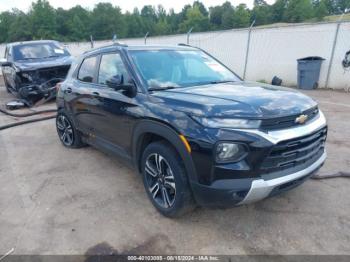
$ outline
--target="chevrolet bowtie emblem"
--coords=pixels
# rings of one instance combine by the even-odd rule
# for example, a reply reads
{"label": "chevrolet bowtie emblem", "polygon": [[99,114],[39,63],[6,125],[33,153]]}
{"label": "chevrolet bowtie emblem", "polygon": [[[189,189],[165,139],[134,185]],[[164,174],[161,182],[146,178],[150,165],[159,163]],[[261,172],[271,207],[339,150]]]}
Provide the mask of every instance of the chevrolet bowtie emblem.
{"label": "chevrolet bowtie emblem", "polygon": [[295,122],[299,124],[303,124],[307,121],[308,117],[308,116],[303,114],[301,115],[295,119]]}

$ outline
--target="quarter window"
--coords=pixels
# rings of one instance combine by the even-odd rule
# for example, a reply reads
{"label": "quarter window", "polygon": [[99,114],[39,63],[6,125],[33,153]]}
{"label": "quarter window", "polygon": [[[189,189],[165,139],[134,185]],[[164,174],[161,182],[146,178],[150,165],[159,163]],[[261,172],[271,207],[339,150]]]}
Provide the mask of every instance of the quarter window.
{"label": "quarter window", "polygon": [[95,55],[94,57],[90,57],[85,59],[82,64],[79,70],[78,77],[79,80],[90,83],[94,81],[94,76],[97,63],[97,58]]}
{"label": "quarter window", "polygon": [[124,64],[120,55],[121,54],[115,53],[109,53],[111,54],[106,54],[102,56],[101,61],[99,72],[98,81],[99,84],[101,84],[105,85],[107,80],[117,75],[122,75],[124,80],[124,83],[129,83],[130,81],[130,77]]}

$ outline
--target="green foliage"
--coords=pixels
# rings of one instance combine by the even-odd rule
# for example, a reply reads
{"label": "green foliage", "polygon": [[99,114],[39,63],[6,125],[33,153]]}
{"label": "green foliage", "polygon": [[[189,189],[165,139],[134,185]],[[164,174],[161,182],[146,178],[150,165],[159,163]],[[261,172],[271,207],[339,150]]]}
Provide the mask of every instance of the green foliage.
{"label": "green foliage", "polygon": [[336,4],[335,4],[337,8],[337,13],[341,13],[350,12],[350,0],[336,0]]}
{"label": "green foliage", "polygon": [[276,0],[276,2],[272,5],[271,12],[271,18],[273,23],[284,22],[283,18],[284,19],[283,15],[287,7],[288,1],[289,0]]}
{"label": "green foliage", "polygon": [[74,7],[67,11],[67,15],[62,17],[62,22],[58,24],[65,25],[66,29],[67,30],[62,32],[58,32],[61,37],[67,40],[74,41],[78,41],[82,39],[88,39],[90,34],[89,29],[90,13],[85,9],[78,5],[78,6]]}
{"label": "green foliage", "polygon": [[107,38],[111,39],[115,34],[119,37],[126,37],[126,26],[125,21],[122,15],[120,7],[113,7],[111,3],[98,3],[92,11],[92,16],[90,28],[91,35],[93,35],[95,40],[102,40]]}
{"label": "green foliage", "polygon": [[8,38],[12,41],[21,41],[30,40],[31,38],[30,32],[25,29],[31,26],[29,19],[24,13],[18,10],[13,10],[15,19],[14,20],[8,32]]}
{"label": "green foliage", "polygon": [[138,8],[137,10],[136,8],[132,14],[128,12],[126,13],[124,17],[125,23],[127,27],[128,36],[130,37],[134,37],[141,36],[143,33],[143,27],[142,20],[140,16]]}
{"label": "green foliage", "polygon": [[215,6],[210,8],[210,22],[213,26],[215,28],[220,28],[220,27],[222,23],[223,10],[222,6]]}
{"label": "green foliage", "polygon": [[234,21],[235,13],[233,7],[232,7],[228,9],[225,9],[222,15],[222,24],[221,28],[224,29],[230,29],[234,27]]}
{"label": "green foliage", "polygon": [[310,0],[289,0],[288,4],[287,2],[287,7],[284,13],[284,21],[289,22],[301,22],[311,18],[313,15],[313,8],[312,4]]}
{"label": "green foliage", "polygon": [[57,30],[56,17],[56,13],[55,9],[51,6],[47,0],[38,0],[37,2],[33,2],[29,14],[29,20],[31,25],[32,35],[33,39],[42,39],[46,38],[57,37],[56,28]]}
{"label": "green foliage", "polygon": [[0,14],[0,42],[5,42],[9,40],[10,38],[10,31],[15,24],[14,24],[16,20],[16,16],[14,12],[4,12]]}
{"label": "green foliage", "polygon": [[188,9],[186,13],[186,17],[184,21],[179,25],[179,28],[180,32],[186,32],[192,28],[193,28],[194,33],[196,31],[205,31],[209,29],[209,18],[205,16],[204,15],[201,11],[199,6],[198,5],[194,5],[193,7]]}
{"label": "green foliage", "polygon": [[264,0],[254,0],[254,6],[250,11],[245,4],[233,5],[228,1],[220,5],[214,6],[209,9],[200,1],[194,1],[192,5],[185,5],[179,13],[175,13],[173,9],[166,10],[160,5],[156,7],[147,5],[140,9],[135,8],[133,12],[122,13],[120,8],[109,3],[100,2],[91,10],[85,9],[78,5],[67,10],[60,8],[54,9],[47,0],[35,0],[32,4],[30,10],[26,13],[16,9],[0,13],[0,43],[18,41],[38,39],[55,39],[63,41],[88,41],[91,34],[95,40],[111,39],[115,33],[119,38],[130,37],[142,37],[148,32],[152,36],[187,32],[191,28],[196,31],[220,30],[247,27],[255,20],[255,25],[262,25],[281,22],[297,22],[323,20],[330,15],[336,15],[346,12],[350,12],[350,0],[276,0],[274,4],[270,5]]}
{"label": "green foliage", "polygon": [[255,20],[255,25],[261,25],[268,24],[271,20],[272,22],[272,8],[263,0],[255,0],[254,3],[254,7],[252,11],[252,20]]}
{"label": "green foliage", "polygon": [[240,28],[241,27],[248,27],[250,24],[250,11],[245,4],[240,4],[235,10],[233,18],[233,23],[234,27]]}
{"label": "green foliage", "polygon": [[324,0],[318,0],[314,2],[314,17],[319,21],[323,20],[326,15],[327,17],[329,10],[328,12],[326,1]]}

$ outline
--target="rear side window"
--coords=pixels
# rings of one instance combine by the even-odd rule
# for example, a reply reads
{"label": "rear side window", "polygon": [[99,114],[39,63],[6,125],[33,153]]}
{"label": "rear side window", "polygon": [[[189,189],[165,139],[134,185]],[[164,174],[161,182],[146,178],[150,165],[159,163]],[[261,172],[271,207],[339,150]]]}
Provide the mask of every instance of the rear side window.
{"label": "rear side window", "polygon": [[122,75],[124,79],[124,83],[129,83],[130,81],[130,77],[125,66],[121,57],[120,54],[116,53],[109,53],[111,54],[106,54],[102,56],[101,61],[99,72],[98,81],[99,84],[101,84],[105,85],[107,80],[117,75]]}
{"label": "rear side window", "polygon": [[95,55],[94,57],[90,57],[85,59],[82,64],[79,70],[78,75],[78,79],[84,82],[92,83],[94,80],[95,71],[97,64],[97,58]]}

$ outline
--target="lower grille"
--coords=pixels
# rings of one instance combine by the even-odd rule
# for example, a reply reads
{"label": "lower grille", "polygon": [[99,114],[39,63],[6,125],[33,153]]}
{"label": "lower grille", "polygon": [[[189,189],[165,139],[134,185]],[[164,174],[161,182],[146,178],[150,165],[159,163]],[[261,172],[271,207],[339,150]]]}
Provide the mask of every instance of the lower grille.
{"label": "lower grille", "polygon": [[304,164],[308,162],[312,163],[320,157],[324,151],[325,144],[327,133],[327,127],[320,130],[309,135],[281,142],[275,145],[271,151],[269,155],[263,162],[261,169],[267,173],[274,172],[296,167]]}

